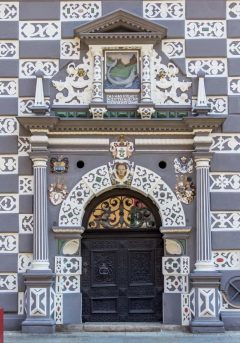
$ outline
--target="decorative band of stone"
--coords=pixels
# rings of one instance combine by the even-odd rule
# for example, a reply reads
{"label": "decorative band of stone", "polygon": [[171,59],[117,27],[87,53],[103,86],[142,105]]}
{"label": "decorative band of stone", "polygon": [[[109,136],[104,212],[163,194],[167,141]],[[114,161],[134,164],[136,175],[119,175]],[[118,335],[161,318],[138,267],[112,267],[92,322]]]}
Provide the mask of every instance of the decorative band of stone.
{"label": "decorative band of stone", "polygon": [[69,234],[71,233],[76,234],[76,233],[78,234],[82,234],[85,230],[85,228],[81,227],[66,227],[62,226],[62,227],[53,226],[52,229],[53,232],[56,233],[62,233],[60,234],[64,233]]}
{"label": "decorative band of stone", "polygon": [[190,233],[192,229],[192,227],[191,226],[175,227],[166,227],[162,226],[161,228],[160,226],[160,232],[165,234],[170,233]]}

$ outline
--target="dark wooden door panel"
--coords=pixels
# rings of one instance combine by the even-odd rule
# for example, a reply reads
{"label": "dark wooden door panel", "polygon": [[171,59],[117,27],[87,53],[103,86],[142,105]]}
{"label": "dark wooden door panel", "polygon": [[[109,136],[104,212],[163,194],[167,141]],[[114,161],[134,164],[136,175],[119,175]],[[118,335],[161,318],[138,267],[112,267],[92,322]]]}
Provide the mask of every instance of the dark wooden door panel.
{"label": "dark wooden door panel", "polygon": [[123,238],[122,235],[109,236],[97,235],[91,235],[83,239],[82,249],[83,263],[82,287],[83,299],[83,321],[154,321],[162,319],[162,304],[163,278],[161,268],[161,258],[163,254],[163,249],[161,236],[157,234],[152,235],[147,232],[146,236],[135,233]]}

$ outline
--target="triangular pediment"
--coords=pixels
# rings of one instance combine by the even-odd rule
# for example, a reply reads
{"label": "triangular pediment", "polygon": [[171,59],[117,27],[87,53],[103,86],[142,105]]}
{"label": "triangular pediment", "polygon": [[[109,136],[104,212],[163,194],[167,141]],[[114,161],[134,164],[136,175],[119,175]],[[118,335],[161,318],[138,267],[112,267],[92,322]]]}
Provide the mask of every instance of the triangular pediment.
{"label": "triangular pediment", "polygon": [[167,29],[164,27],[155,23],[149,21],[124,10],[119,9],[119,10],[113,12],[91,22],[80,26],[75,29],[75,35],[87,41],[89,40],[100,39],[104,40],[119,39],[123,40],[128,39],[132,39],[137,40],[141,39],[145,42],[152,42],[163,39],[166,35]]}

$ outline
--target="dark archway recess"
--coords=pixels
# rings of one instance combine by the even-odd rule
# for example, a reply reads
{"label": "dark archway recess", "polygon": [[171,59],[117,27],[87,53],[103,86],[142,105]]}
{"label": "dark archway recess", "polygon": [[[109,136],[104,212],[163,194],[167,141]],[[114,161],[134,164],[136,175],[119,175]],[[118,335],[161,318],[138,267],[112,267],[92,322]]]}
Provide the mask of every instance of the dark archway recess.
{"label": "dark archway recess", "polygon": [[[87,207],[83,221],[86,229],[82,241],[82,256],[83,260],[82,283],[83,309],[83,321],[107,322],[151,322],[162,320],[162,305],[163,279],[161,261],[163,254],[163,241],[159,229],[161,222],[158,210],[151,200],[136,192],[125,189],[114,189],[93,200]],[[98,206],[108,200],[114,199],[122,206],[125,199],[134,199],[134,203],[140,208],[140,213],[134,223],[142,223],[142,212],[146,211],[146,216],[154,225],[149,226],[145,224],[139,227],[132,225],[135,221],[127,220],[128,226],[119,225],[119,229],[113,225],[103,227],[97,220],[98,228],[87,227],[90,218]],[[135,209],[133,209],[133,216],[136,214]],[[121,212],[122,208],[120,208],[117,215]],[[102,214],[100,210],[98,217]],[[127,209],[131,208],[131,203]],[[132,218],[132,212],[129,218]],[[115,220],[114,223],[120,222]],[[106,223],[105,219],[102,223]]]}

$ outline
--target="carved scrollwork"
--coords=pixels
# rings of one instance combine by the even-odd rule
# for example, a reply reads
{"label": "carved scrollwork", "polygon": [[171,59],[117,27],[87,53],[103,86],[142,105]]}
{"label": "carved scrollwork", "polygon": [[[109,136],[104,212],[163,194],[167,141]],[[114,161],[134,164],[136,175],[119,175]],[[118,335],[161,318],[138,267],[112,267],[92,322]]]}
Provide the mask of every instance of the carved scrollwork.
{"label": "carved scrollwork", "polygon": [[91,97],[91,90],[93,75],[92,76],[93,70],[92,61],[90,57],[90,52],[88,52],[86,56],[87,57],[83,57],[83,62],[77,65],[73,62],[69,63],[66,70],[67,75],[64,81],[52,81],[53,85],[57,90],[58,92],[53,102],[56,105],[69,104],[74,105],[81,104],[81,105],[85,104],[89,104]]}

